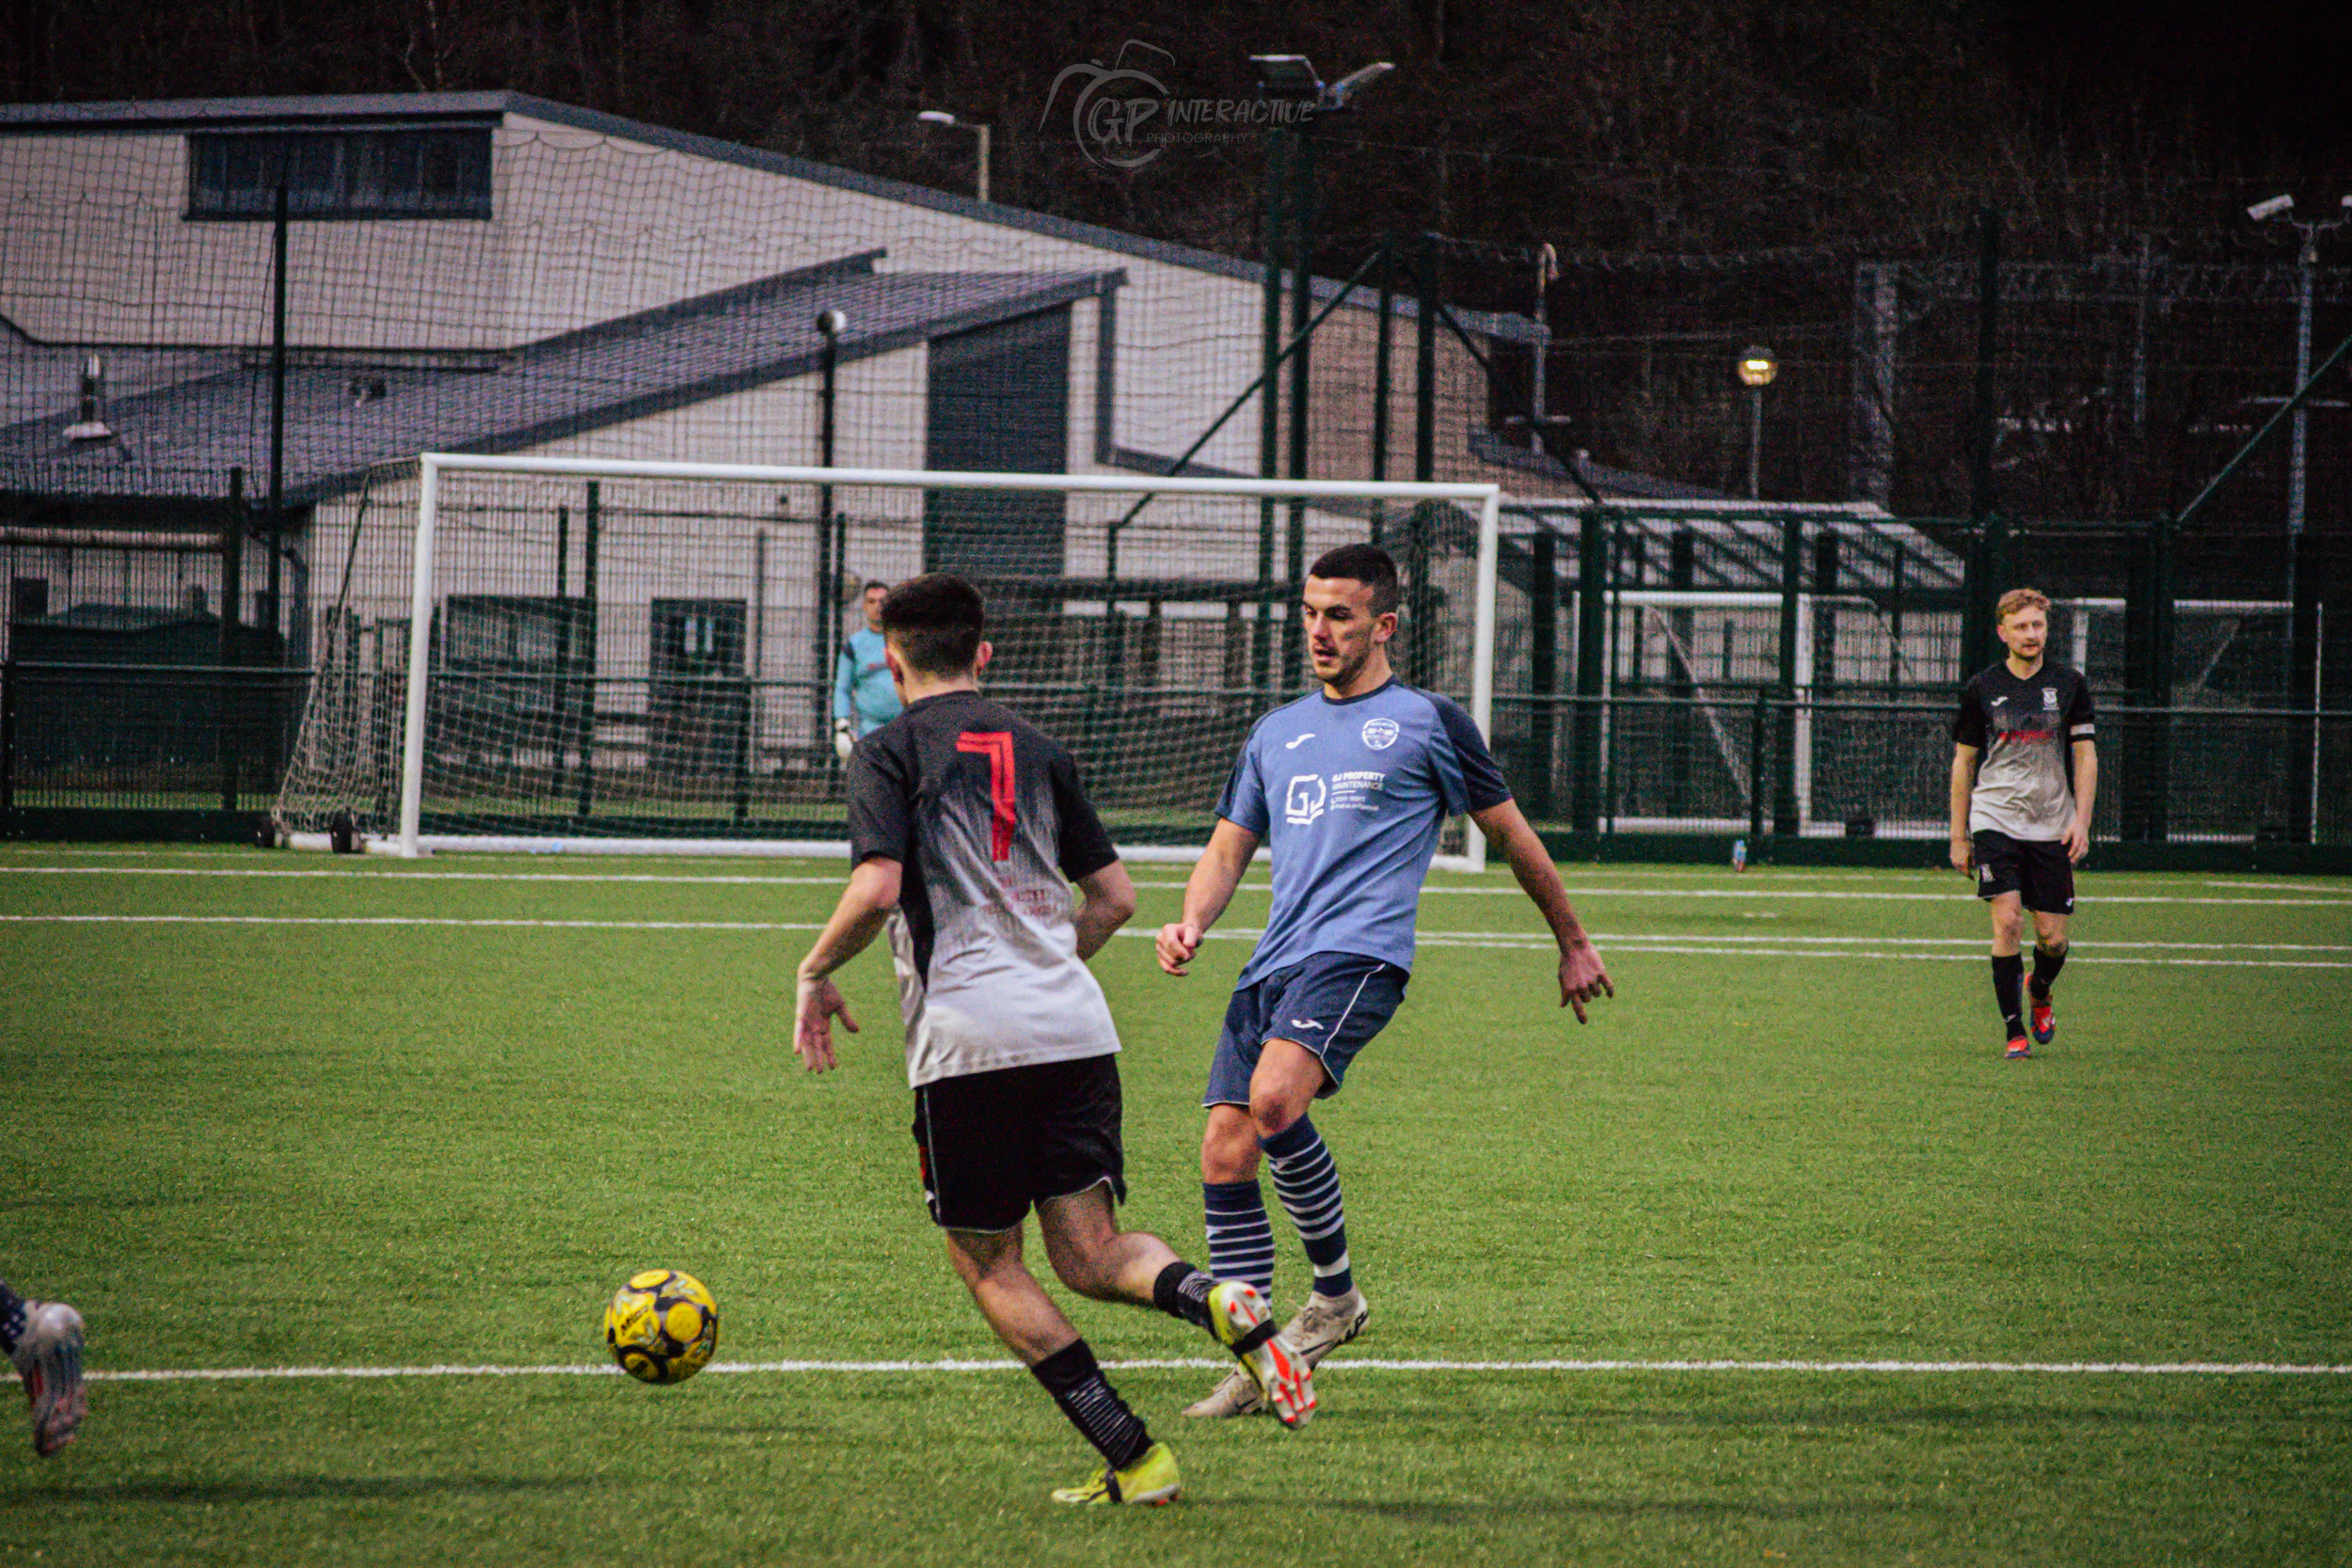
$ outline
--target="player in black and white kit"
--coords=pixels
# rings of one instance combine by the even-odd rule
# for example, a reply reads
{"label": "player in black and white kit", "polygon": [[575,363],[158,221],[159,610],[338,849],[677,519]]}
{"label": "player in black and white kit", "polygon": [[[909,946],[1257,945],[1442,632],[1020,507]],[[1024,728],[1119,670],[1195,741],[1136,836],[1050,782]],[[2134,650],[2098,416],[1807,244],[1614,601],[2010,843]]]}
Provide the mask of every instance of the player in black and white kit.
{"label": "player in black and white kit", "polygon": [[[1955,746],[1950,785],[1951,861],[1956,869],[1973,874],[1993,918],[1992,969],[2010,1059],[2029,1057],[2033,1044],[2048,1044],[2057,1027],[2050,989],[2064,963],[2074,897],[2073,867],[2087,856],[2098,777],[2092,699],[2082,673],[2044,660],[2049,600],[2030,588],[2006,593],[1997,605],[1997,632],[2010,654],[1966,682],[1952,730]],[[2024,1017],[2022,939],[2023,911],[2031,911],[2037,942],[2030,984],[2031,1023]]]}
{"label": "player in black and white kit", "polygon": [[[1154,1307],[1208,1330],[1243,1363],[1288,1428],[1305,1425],[1314,1406],[1311,1370],[1278,1338],[1264,1297],[1245,1280],[1212,1280],[1152,1235],[1118,1229],[1113,1204],[1125,1196],[1117,1034],[1103,993],[1085,963],[1135,911],[1134,889],[1064,748],[977,689],[989,657],[979,594],[961,578],[933,573],[899,585],[882,604],[880,629],[904,711],[856,744],[847,771],[853,872],[834,913],[799,969],[794,1045],[812,1072],[834,1067],[831,1020],[858,1028],[831,975],[887,927],[897,968],[923,1189],[953,1265],[984,1317],[1104,1458],[1088,1481],[1053,1495],[1067,1503],[1167,1503],[1181,1493],[1176,1461],[1106,1382],[1089,1346],[1023,1263],[1023,1225],[1033,1208],[1056,1275],[1080,1295]],[[1086,895],[1073,912],[1070,882]]]}

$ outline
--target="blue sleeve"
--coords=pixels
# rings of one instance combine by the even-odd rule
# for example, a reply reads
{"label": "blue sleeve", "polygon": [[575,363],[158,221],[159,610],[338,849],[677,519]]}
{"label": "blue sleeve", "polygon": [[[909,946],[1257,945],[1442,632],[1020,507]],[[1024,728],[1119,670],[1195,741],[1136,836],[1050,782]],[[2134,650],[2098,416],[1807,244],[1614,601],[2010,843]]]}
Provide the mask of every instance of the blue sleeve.
{"label": "blue sleeve", "polygon": [[853,637],[841,642],[837,657],[832,713],[836,720],[854,718],[853,691],[859,663]]}
{"label": "blue sleeve", "polygon": [[1449,699],[1433,695],[1431,699],[1438,721],[1434,749],[1438,754],[1438,775],[1450,812],[1472,812],[1485,810],[1512,800],[1512,792],[1483,735],[1468,713]]}
{"label": "blue sleeve", "polygon": [[1216,809],[1217,816],[1263,838],[1271,824],[1265,806],[1263,782],[1256,758],[1257,733],[1254,729],[1240,752]]}

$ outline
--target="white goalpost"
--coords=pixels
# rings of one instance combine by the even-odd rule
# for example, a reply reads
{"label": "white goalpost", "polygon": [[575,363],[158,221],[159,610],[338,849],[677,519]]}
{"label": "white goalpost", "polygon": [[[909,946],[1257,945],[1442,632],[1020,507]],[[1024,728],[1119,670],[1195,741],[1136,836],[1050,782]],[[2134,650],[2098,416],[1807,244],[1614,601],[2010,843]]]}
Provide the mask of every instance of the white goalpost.
{"label": "white goalpost", "polygon": [[[1227,768],[1256,718],[1311,688],[1294,611],[1303,565],[1338,544],[1375,539],[1396,555],[1406,582],[1395,659],[1401,677],[1454,697],[1491,734],[1500,491],[1492,484],[961,472],[431,453],[374,475],[363,494],[318,510],[312,557],[335,594],[316,612],[317,672],[276,814],[287,842],[417,856],[441,850],[686,855],[846,854],[840,768],[830,745],[834,676],[865,582],[952,569],[982,588],[997,656],[983,685],[1071,747],[1125,857],[1190,861],[1205,844]],[[1483,868],[1481,835],[1457,817],[1439,847],[1438,869]]]}

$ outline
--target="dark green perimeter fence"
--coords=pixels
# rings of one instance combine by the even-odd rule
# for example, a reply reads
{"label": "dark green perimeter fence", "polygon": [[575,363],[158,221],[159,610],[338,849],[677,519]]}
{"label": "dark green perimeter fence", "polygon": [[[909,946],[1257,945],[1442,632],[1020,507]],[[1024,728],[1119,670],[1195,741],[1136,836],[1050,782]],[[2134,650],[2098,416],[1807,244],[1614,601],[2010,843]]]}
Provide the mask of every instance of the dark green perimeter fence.
{"label": "dark green perimeter fence", "polygon": [[[1724,860],[1740,838],[1755,862],[1936,864],[1944,856],[1952,753],[1949,700],[1796,692],[1763,686],[1695,695],[1620,690],[1599,697],[1502,690],[1493,702],[1493,743],[1523,807],[1563,858]],[[0,832],[12,839],[264,839],[311,680],[302,669],[0,663]],[[2099,712],[2100,784],[2094,834],[2102,864],[2352,869],[2352,794],[2329,784],[2352,776],[2352,710],[2106,705]],[[609,726],[597,751],[603,814],[628,815],[628,780],[643,770],[723,772],[740,786],[712,788],[701,832],[796,837],[838,817],[823,761],[750,753],[723,724],[662,735]],[[1077,689],[1019,695],[1098,767],[1131,750],[1118,737],[1166,721],[1161,692]],[[1184,818],[1206,820],[1230,748],[1220,748],[1168,791],[1145,837],[1186,836]],[[361,742],[389,791],[396,768],[397,739],[389,729]],[[1236,742],[1253,715],[1236,712],[1229,728]]]}

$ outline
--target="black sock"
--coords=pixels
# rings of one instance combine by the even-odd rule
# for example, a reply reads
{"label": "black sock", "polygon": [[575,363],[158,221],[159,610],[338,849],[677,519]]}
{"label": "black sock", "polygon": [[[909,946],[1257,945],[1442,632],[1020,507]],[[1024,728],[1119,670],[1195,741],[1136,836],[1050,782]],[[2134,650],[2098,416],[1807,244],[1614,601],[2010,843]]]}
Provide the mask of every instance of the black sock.
{"label": "black sock", "polygon": [[1183,1260],[1177,1260],[1166,1266],[1154,1280],[1152,1304],[1158,1310],[1203,1328],[1212,1326],[1207,1298],[1214,1280],[1210,1275]]}
{"label": "black sock", "polygon": [[25,1326],[26,1301],[13,1291],[7,1281],[0,1279],[0,1356],[11,1355]]}
{"label": "black sock", "polygon": [[1152,1441],[1143,1421],[1129,1408],[1104,1378],[1089,1345],[1082,1338],[1042,1359],[1030,1369],[1068,1418],[1098,1450],[1114,1471],[1133,1465],[1151,1447]]}
{"label": "black sock", "polygon": [[2006,1038],[2014,1039],[2025,1037],[2026,1032],[2023,1022],[2022,985],[2024,963],[2021,954],[1994,955],[1991,960],[1996,1002],[2008,1032]]}
{"label": "black sock", "polygon": [[2066,958],[2066,949],[2062,947],[2054,952],[2037,943],[2030,981],[2031,993],[2036,1000],[2047,1002],[2051,986],[2062,969]]}

